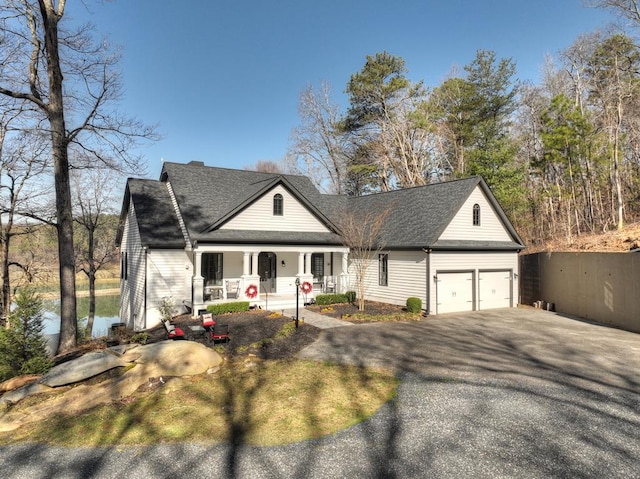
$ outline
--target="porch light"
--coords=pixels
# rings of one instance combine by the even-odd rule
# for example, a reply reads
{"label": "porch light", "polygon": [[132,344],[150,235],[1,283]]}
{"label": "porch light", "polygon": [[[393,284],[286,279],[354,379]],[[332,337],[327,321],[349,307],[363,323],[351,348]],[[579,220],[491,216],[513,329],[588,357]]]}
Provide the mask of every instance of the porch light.
{"label": "porch light", "polygon": [[295,281],[296,289],[296,308],[295,323],[295,327],[297,330],[299,323],[299,296],[300,282],[300,278],[296,277]]}

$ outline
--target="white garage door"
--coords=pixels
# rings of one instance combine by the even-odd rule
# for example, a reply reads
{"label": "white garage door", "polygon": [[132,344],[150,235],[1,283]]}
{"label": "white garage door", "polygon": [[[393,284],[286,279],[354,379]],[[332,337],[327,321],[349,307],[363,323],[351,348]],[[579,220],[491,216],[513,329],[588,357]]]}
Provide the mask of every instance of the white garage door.
{"label": "white garage door", "polygon": [[479,309],[486,309],[511,307],[511,271],[479,271]]}
{"label": "white garage door", "polygon": [[437,299],[437,308],[436,313],[439,314],[451,312],[473,311],[473,272],[453,272],[441,273],[437,272],[437,287],[436,291]]}

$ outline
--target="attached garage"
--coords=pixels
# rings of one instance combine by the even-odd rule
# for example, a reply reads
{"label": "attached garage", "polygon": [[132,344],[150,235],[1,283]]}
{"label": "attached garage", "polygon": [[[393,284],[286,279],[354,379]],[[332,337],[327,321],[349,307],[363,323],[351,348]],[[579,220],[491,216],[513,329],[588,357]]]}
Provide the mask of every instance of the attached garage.
{"label": "attached garage", "polygon": [[478,309],[484,310],[495,308],[504,308],[512,306],[512,274],[510,270],[499,270],[495,271],[479,271],[478,276]]}
{"label": "attached garage", "polygon": [[512,307],[513,303],[513,295],[512,270],[503,270],[455,271],[438,271],[435,278],[436,290],[436,314],[481,310]]}
{"label": "attached garage", "polygon": [[436,277],[436,296],[437,300],[436,309],[436,314],[452,312],[472,311],[474,308],[474,271],[457,271],[455,272],[437,272]]}

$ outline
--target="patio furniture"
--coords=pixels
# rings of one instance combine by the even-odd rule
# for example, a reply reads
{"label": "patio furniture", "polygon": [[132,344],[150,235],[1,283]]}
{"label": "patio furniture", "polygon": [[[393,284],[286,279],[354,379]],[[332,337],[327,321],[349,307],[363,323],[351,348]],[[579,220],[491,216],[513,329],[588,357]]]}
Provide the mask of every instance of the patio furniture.
{"label": "patio furniture", "polygon": [[209,285],[204,287],[204,298],[212,301],[215,300],[223,298],[223,286],[219,285]]}
{"label": "patio furniture", "polygon": [[239,296],[239,280],[228,280],[225,282],[226,286],[226,296],[228,299],[231,298],[237,299]]}
{"label": "patio furniture", "polygon": [[185,334],[183,330],[167,320],[162,320],[163,325],[166,330],[168,339],[176,340],[177,339],[185,339]]}
{"label": "patio furniture", "polygon": [[211,342],[211,337],[213,333],[216,322],[213,318],[213,313],[205,313],[200,315],[200,319],[201,325],[204,331],[204,337],[208,344]]}
{"label": "patio furniture", "polygon": [[213,318],[213,314],[211,313],[204,313],[200,315],[200,319],[202,327],[206,330],[211,327],[215,326],[216,322]]}
{"label": "patio furniture", "polygon": [[331,276],[326,278],[326,280],[324,290],[325,293],[335,293],[336,291],[336,278],[333,276]]}
{"label": "patio furniture", "polygon": [[227,342],[229,341],[229,326],[225,324],[219,325],[213,318],[212,313],[206,313],[200,315],[201,324],[204,331],[205,338],[208,343],[214,343],[222,341]]}
{"label": "patio furniture", "polygon": [[216,324],[209,333],[208,341],[213,343],[220,342],[225,342],[225,343],[229,342],[229,325],[225,324]]}

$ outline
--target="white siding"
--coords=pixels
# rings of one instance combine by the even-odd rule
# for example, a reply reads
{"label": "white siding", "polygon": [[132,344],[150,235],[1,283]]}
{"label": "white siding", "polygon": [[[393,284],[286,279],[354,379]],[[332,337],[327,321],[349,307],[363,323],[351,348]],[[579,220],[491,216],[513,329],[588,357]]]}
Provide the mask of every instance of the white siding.
{"label": "white siding", "polygon": [[[430,279],[430,311],[433,315],[436,311],[436,286],[435,277],[438,272],[473,271],[474,273],[476,291],[475,298],[479,298],[478,284],[479,272],[483,270],[487,271],[496,270],[502,270],[512,272],[512,296],[514,306],[517,302],[518,294],[518,278],[514,275],[518,274],[518,254],[514,252],[439,252],[435,251],[430,254],[430,272],[428,276]],[[476,303],[474,309],[479,309]]]}
{"label": "white siding", "polygon": [[121,255],[126,254],[126,261],[127,265],[126,280],[121,273],[120,292],[120,320],[125,323],[127,327],[139,330],[144,328],[145,288],[145,253],[141,243],[134,206],[131,203],[125,222],[121,246]]}
{"label": "white siding", "polygon": [[[365,297],[369,300],[404,306],[408,297],[416,297],[421,298],[424,309],[426,305],[426,254],[420,251],[390,251],[388,259],[388,286],[382,286],[378,285],[378,263],[377,256],[369,265],[366,272],[366,282]],[[350,267],[351,290],[356,290],[354,282],[355,276]]]}
{"label": "white siding", "polygon": [[[439,238],[441,240],[457,240],[468,239],[498,241],[510,241],[512,239],[505,227],[479,186],[478,185],[470,195]],[[477,203],[480,207],[480,226],[473,226],[473,207]]]}
{"label": "white siding", "polygon": [[[325,232],[330,231],[319,220],[282,186],[277,186],[260,198],[222,226],[220,229],[249,230],[280,231]],[[278,193],[283,196],[283,216],[273,216],[273,196]]]}
{"label": "white siding", "polygon": [[176,307],[175,312],[181,311],[184,301],[191,302],[192,296],[191,292],[192,270],[192,264],[190,258],[184,250],[149,250],[147,254],[147,290],[146,321],[145,328],[150,328],[160,324],[160,316],[158,308],[163,297],[169,296],[173,297]]}

